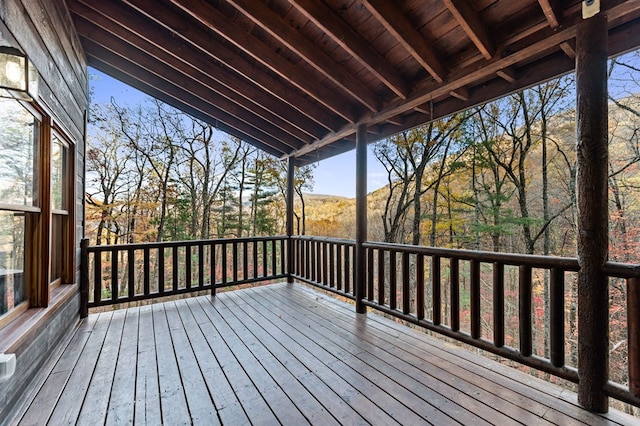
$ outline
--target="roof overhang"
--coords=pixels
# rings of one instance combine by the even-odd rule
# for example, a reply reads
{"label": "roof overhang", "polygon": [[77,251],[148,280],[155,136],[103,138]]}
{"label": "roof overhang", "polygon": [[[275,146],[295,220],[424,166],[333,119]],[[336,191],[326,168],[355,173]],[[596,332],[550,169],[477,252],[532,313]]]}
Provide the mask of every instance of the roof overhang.
{"label": "roof overhang", "polygon": [[[400,0],[323,0],[66,0],[86,54],[89,65],[279,157],[296,157],[301,165],[354,149],[356,129],[365,124],[370,142],[572,71],[575,64],[575,35],[582,18],[582,2],[574,0]],[[640,0],[602,0],[600,13],[606,14],[609,22],[609,54],[613,56],[640,46]]]}

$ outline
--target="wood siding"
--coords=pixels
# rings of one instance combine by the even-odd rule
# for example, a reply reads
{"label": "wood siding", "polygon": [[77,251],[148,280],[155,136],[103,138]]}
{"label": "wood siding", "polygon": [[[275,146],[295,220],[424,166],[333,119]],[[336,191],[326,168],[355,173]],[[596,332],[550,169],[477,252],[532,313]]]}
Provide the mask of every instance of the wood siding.
{"label": "wood siding", "polygon": [[[75,215],[76,281],[79,281],[79,242],[83,235],[83,221],[85,136],[85,119],[88,107],[87,68],[85,57],[69,13],[64,2],[47,0],[3,0],[0,4],[0,28],[2,44],[14,46],[27,54],[40,74],[38,105],[51,118],[52,122],[72,143],[74,148],[75,168],[74,201]],[[0,332],[0,352],[15,353],[17,358],[16,371],[13,377],[0,385],[0,424],[19,408],[30,388],[49,360],[53,359],[59,342],[74,329],[79,317],[79,296],[77,286],[60,286],[52,291],[48,309],[29,309],[23,316]]]}

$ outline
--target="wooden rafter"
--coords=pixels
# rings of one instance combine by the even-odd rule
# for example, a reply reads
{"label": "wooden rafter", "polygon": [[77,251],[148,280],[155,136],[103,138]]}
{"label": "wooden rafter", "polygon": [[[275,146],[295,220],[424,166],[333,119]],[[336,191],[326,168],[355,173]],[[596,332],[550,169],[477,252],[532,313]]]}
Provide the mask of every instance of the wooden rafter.
{"label": "wooden rafter", "polygon": [[396,5],[384,0],[364,0],[363,3],[376,18],[398,41],[421,66],[438,82],[442,82],[446,75],[446,71],[438,54],[427,42],[423,37],[411,24]]}
{"label": "wooden rafter", "polygon": [[484,57],[488,60],[492,58],[495,50],[495,44],[486,27],[481,21],[471,5],[471,3],[465,0],[443,0],[448,9]]}
{"label": "wooden rafter", "polygon": [[327,6],[314,0],[292,0],[291,3],[305,16],[360,62],[373,74],[379,79],[401,99],[406,99],[409,92],[409,85],[395,69],[377,52]]}
{"label": "wooden rafter", "polygon": [[[303,141],[315,138],[321,133],[321,127],[285,103],[251,86],[244,80],[237,78],[233,72],[221,73],[211,72],[210,62],[188,45],[184,45],[178,50],[168,48],[171,37],[158,31],[150,31],[151,27],[139,28],[140,35],[132,33],[120,25],[113,25],[114,13],[109,17],[99,13],[82,4],[74,5],[77,29],[92,39],[109,37],[105,35],[100,35],[99,30],[112,35],[113,41],[104,43],[108,45],[125,42],[142,52],[146,52],[185,76],[200,82],[213,90],[227,102],[233,102]],[[186,55],[193,58],[189,63],[183,59]],[[299,127],[298,122],[305,122],[305,126]],[[279,111],[278,116],[272,111]],[[148,41],[154,40],[155,44]]]}
{"label": "wooden rafter", "polygon": [[[576,24],[582,21],[581,16],[575,15],[570,25],[566,25],[564,29],[553,31],[548,27],[530,35],[534,41],[524,44],[523,49],[501,57],[496,57],[481,67],[471,65],[464,69],[456,70],[451,79],[441,83],[435,83],[428,85],[416,91],[405,101],[392,104],[373,115],[365,118],[368,125],[383,122],[389,118],[420,107],[431,100],[444,96],[450,96],[450,92],[477,81],[485,80],[503,69],[513,66],[524,59],[533,57],[539,52],[546,51],[576,37]],[[294,155],[301,156],[355,133],[355,125],[346,126],[299,150]],[[608,16],[610,20],[615,20],[624,13],[629,13],[629,5],[621,0],[616,3],[608,3]],[[546,65],[540,68],[539,74],[546,76],[541,79],[550,78],[554,75],[558,75],[572,68],[564,62],[559,62],[557,69]],[[486,93],[483,97],[473,98],[475,104],[494,97],[496,93],[504,93],[515,90],[517,86],[511,85],[511,89],[502,88]],[[455,98],[455,105],[451,110],[443,109],[429,119],[435,119],[456,111],[463,106],[469,107],[474,103],[470,101],[461,106]],[[523,87],[536,82],[522,78],[517,81]],[[633,11],[640,14],[640,1],[633,4]],[[634,44],[640,44],[640,40],[628,40]],[[553,58],[551,63],[555,64],[559,59]],[[620,45],[620,49],[625,50],[624,45]],[[549,75],[541,70],[549,71]]]}
{"label": "wooden rafter", "polygon": [[[157,0],[127,0],[127,3],[151,21],[144,24],[149,25],[153,23],[163,26],[170,36],[181,39],[199,49],[202,53],[223,64],[243,78],[274,96],[291,105],[310,118],[327,129],[333,129],[339,122],[338,117],[322,108],[298,90],[286,84],[280,79],[257,67],[243,55],[239,55],[221,40],[216,39],[196,25],[191,24],[173,10],[168,8]],[[118,2],[113,2],[82,0],[87,3],[100,8],[101,12],[109,15],[112,11],[116,12],[119,8]],[[132,15],[133,21],[127,23],[128,28],[135,33],[141,26],[140,15]]]}
{"label": "wooden rafter", "polygon": [[449,92],[450,95],[455,98],[464,101],[468,101],[470,97],[470,93],[467,87],[461,87],[456,89]]}
{"label": "wooden rafter", "polygon": [[559,17],[557,9],[557,5],[555,0],[538,0],[538,2],[543,11],[546,18],[551,28],[555,28],[559,27],[560,23]]}
{"label": "wooden rafter", "polygon": [[515,83],[517,79],[517,75],[515,69],[512,67],[507,67],[496,72],[497,75],[506,81],[510,83]]}
{"label": "wooden rafter", "polygon": [[[324,0],[80,0],[65,0],[90,65],[279,157],[295,156],[297,164],[307,164],[353,149],[357,127],[366,126],[370,141],[379,139],[568,72],[574,68],[576,27],[582,22],[579,0],[494,0],[480,1],[446,0],[429,3],[428,8],[416,0],[343,2]],[[608,17],[609,54],[613,55],[640,46],[640,0],[608,0],[602,3],[602,13]]]}
{"label": "wooden rafter", "polygon": [[574,59],[576,58],[575,44],[575,40],[570,40],[560,44],[560,47],[562,50],[569,58]]}
{"label": "wooden rafter", "polygon": [[[214,32],[234,45],[242,51],[282,78],[287,80],[296,87],[333,112],[349,122],[354,122],[357,118],[354,110],[349,103],[343,97],[336,93],[329,93],[313,78],[301,72],[294,65],[228,19],[220,12],[205,0],[169,0],[184,13],[189,15]],[[159,0],[136,0],[136,3],[148,3],[146,9],[153,8]]]}
{"label": "wooden rafter", "polygon": [[301,36],[301,34],[285,22],[265,5],[254,0],[228,0],[233,5],[250,19],[273,37],[302,58],[344,91],[372,111],[377,111],[379,102],[374,93],[333,59],[321,51],[310,41]]}
{"label": "wooden rafter", "polygon": [[[228,115],[221,111],[207,111],[209,106],[199,99],[190,94],[181,93],[180,88],[175,85],[135,64],[121,62],[118,55],[99,46],[94,46],[88,56],[89,65],[107,69],[121,79],[134,87],[140,88],[158,97],[167,99],[169,104],[185,111],[192,115],[205,121],[217,123],[215,127],[258,145],[268,152],[275,153],[284,148],[281,143],[255,128],[243,126],[242,121]],[[92,41],[82,39],[84,44],[90,46]]]}
{"label": "wooden rafter", "polygon": [[[245,123],[249,123],[256,128],[261,130],[272,137],[279,147],[283,149],[294,149],[299,147],[309,140],[308,136],[302,140],[288,133],[260,114],[256,114],[231,100],[223,95],[222,90],[218,91],[214,90],[208,85],[202,82],[186,73],[181,73],[182,77],[181,81],[184,89],[197,94],[197,98],[206,103],[209,98],[216,97],[218,101],[216,107],[205,108],[203,111],[232,126],[232,122],[228,122],[228,115]],[[111,35],[83,20],[78,20],[77,25],[83,32],[91,37],[91,41],[86,43],[100,47],[120,56],[135,57],[137,65],[160,77],[169,76],[176,70],[176,63],[157,64],[149,54]],[[276,120],[270,115],[266,115],[269,119]]]}

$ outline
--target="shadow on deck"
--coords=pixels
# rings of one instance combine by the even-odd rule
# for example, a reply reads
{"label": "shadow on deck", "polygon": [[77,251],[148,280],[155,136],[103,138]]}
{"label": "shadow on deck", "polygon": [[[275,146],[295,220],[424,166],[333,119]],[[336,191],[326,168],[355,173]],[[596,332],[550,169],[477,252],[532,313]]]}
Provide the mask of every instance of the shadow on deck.
{"label": "shadow on deck", "polygon": [[371,424],[538,424],[638,424],[636,419],[614,410],[603,416],[590,413],[577,406],[575,394],[373,314],[356,315],[350,305],[301,285],[276,284],[257,288],[221,293],[214,298],[204,296],[142,307],[90,315],[82,324],[43,380],[42,386],[22,417],[20,424],[191,424]]}

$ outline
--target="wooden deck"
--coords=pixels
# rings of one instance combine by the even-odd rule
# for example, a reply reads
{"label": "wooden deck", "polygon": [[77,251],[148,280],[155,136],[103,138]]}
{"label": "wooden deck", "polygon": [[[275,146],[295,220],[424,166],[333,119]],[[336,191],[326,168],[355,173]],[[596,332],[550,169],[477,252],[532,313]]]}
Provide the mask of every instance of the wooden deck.
{"label": "wooden deck", "polygon": [[637,420],[617,411],[601,416],[589,413],[576,406],[574,394],[432,338],[372,313],[357,317],[352,306],[301,285],[276,284],[264,287],[221,293],[215,298],[199,297],[88,316],[63,351],[19,423],[27,425],[96,424],[274,424],[292,425],[311,424],[431,424],[506,425],[637,424]]}

